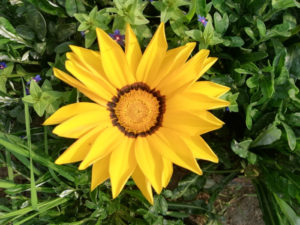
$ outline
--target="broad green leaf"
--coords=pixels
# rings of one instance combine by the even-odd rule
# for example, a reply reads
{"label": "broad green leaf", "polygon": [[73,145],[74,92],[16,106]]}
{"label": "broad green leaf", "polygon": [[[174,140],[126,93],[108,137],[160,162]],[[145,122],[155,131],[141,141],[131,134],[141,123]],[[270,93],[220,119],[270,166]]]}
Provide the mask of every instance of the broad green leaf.
{"label": "broad green leaf", "polygon": [[281,130],[274,125],[270,125],[270,126],[261,132],[253,142],[252,141],[251,147],[255,147],[269,145],[280,139],[282,133]]}
{"label": "broad green leaf", "polygon": [[291,150],[294,150],[296,146],[296,136],[293,130],[290,126],[283,122],[282,123],[282,124],[286,132],[287,136],[288,144]]}
{"label": "broad green leaf", "polygon": [[77,14],[77,5],[76,0],[66,0],[65,2],[65,6],[67,14],[72,17],[73,17],[76,12]]}
{"label": "broad green leaf", "polygon": [[37,10],[34,8],[29,8],[26,12],[26,19],[27,23],[35,32],[39,40],[44,41],[47,31],[47,27],[45,19],[41,13]]}
{"label": "broad green leaf", "polygon": [[215,12],[214,15],[214,21],[215,29],[218,33],[223,34],[225,33],[228,28],[229,24],[229,19],[227,13],[223,14],[223,18],[218,12]]}
{"label": "broad green leaf", "polygon": [[247,140],[240,142],[238,142],[234,140],[231,143],[231,148],[235,154],[236,154],[242,158],[246,158],[248,155],[248,150],[250,146],[250,145],[252,142],[252,140]]}
{"label": "broad green leaf", "polygon": [[34,40],[35,36],[35,33],[34,32],[29,26],[25,25],[20,25],[16,27],[16,31],[19,36],[27,40],[31,40],[30,41]]}

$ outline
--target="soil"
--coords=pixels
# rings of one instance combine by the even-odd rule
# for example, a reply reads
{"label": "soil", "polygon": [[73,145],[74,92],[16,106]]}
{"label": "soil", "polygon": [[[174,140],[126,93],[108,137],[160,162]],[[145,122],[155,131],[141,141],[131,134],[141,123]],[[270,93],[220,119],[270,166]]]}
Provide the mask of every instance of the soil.
{"label": "soil", "polygon": [[222,223],[228,225],[263,225],[265,224],[262,218],[262,214],[257,197],[255,193],[255,189],[251,182],[251,180],[244,177],[242,178],[237,178],[230,182],[222,192],[220,193],[219,198],[216,202],[230,203],[228,207],[225,211],[224,216]]}

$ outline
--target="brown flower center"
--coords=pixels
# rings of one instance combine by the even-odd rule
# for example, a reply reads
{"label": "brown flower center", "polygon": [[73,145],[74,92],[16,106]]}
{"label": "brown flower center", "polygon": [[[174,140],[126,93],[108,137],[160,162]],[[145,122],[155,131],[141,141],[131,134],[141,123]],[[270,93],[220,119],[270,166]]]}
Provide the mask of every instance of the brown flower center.
{"label": "brown flower center", "polygon": [[113,125],[117,126],[124,134],[130,137],[146,136],[151,134],[155,132],[161,125],[165,108],[165,100],[164,96],[161,96],[159,92],[153,89],[150,89],[149,86],[143,83],[139,82],[124,87],[118,91],[118,95],[113,97],[112,101],[108,102],[108,109],[111,113],[111,117]]}

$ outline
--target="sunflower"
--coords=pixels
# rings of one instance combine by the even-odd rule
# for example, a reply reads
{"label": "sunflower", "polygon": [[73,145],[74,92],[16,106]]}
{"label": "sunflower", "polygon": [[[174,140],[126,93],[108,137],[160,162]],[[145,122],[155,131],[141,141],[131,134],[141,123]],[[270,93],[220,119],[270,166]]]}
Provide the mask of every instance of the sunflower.
{"label": "sunflower", "polygon": [[67,53],[66,69],[75,77],[73,77],[58,69],[53,69],[55,76],[70,85],[76,88],[93,102],[79,102],[62,107],[44,122],[44,125],[60,124],[54,128],[53,133],[59,136],[77,139],[54,163],[59,164],[66,164],[80,161],[79,170],[83,170],[92,165],[92,172],[91,191],[110,177],[113,199],[118,196],[127,181],[131,177],[148,201],[153,204],[152,187],[159,194],[168,184],[173,172],[173,163],[185,168],[197,174],[203,174],[195,158],[218,163],[218,158],[200,135],[221,127],[223,123],[207,110],[228,106],[228,102],[218,98],[230,89],[209,81],[196,81],[216,62],[217,58],[209,57],[209,50],[201,50],[188,60],[196,43],[188,43],[183,46],[169,50],[165,35],[163,22],[158,28],[143,54],[133,30],[127,25],[125,39],[125,53],[120,45],[101,29],[96,29],[100,52],[70,45],[72,52]]}

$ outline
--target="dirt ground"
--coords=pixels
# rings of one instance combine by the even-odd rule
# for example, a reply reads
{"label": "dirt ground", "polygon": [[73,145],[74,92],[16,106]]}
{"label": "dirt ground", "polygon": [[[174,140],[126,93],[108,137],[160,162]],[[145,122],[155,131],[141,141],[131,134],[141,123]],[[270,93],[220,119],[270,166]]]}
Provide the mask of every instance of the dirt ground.
{"label": "dirt ground", "polygon": [[265,224],[262,218],[262,213],[259,207],[259,203],[256,195],[254,186],[252,184],[250,179],[242,178],[237,178],[230,182],[227,186],[220,194],[218,201],[222,201],[228,203],[228,207],[225,211],[223,224],[230,225],[263,225]]}

